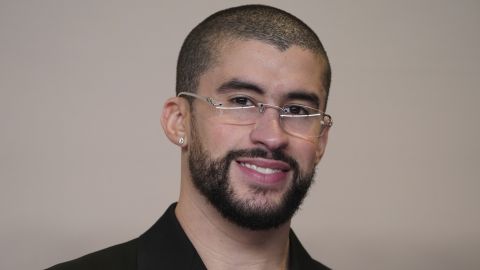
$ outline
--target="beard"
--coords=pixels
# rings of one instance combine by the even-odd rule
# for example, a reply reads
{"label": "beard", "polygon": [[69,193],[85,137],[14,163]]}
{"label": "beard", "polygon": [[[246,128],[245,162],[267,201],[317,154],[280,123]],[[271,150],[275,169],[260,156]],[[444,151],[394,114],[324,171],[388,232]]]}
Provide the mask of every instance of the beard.
{"label": "beard", "polygon": [[[190,172],[194,185],[221,214],[226,219],[243,228],[254,230],[266,230],[278,227],[291,219],[302,203],[313,181],[315,171],[315,167],[305,173],[300,172],[298,163],[291,157],[287,155],[281,150],[276,150],[269,152],[261,148],[238,150],[231,150],[223,157],[216,159],[212,159],[202,145],[196,131],[195,125],[192,122],[192,139],[190,142],[190,154],[188,158]],[[268,158],[285,162],[289,164],[293,174],[293,178],[288,188],[284,193],[278,203],[267,201],[258,204],[254,199],[241,199],[237,197],[229,176],[230,166],[234,161],[241,157],[260,158]],[[269,190],[261,187],[249,187],[255,196],[265,196]]]}

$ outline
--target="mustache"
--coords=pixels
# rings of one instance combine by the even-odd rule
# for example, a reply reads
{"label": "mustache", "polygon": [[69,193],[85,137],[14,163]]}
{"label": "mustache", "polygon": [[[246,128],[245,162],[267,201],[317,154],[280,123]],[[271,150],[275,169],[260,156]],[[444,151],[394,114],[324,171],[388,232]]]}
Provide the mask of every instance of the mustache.
{"label": "mustache", "polygon": [[278,149],[271,151],[267,151],[263,149],[259,148],[255,148],[253,149],[247,149],[233,150],[229,151],[225,159],[229,162],[241,157],[256,158],[263,158],[276,160],[284,162],[290,165],[290,166],[295,172],[299,172],[299,167],[298,163],[294,158],[287,154],[283,151]]}

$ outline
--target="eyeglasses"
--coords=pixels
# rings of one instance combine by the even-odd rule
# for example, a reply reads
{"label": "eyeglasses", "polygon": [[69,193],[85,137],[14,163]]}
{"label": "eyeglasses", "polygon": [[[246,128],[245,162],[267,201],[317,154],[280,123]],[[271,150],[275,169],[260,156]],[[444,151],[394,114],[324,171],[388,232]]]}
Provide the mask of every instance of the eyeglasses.
{"label": "eyeglasses", "polygon": [[255,124],[268,107],[278,111],[281,125],[284,131],[291,135],[306,139],[312,139],[321,137],[327,128],[333,125],[331,116],[315,108],[299,104],[288,104],[281,107],[274,105],[258,102],[252,97],[245,95],[232,95],[219,101],[211,97],[207,97],[188,92],[179,92],[178,97],[192,97],[204,101],[216,109],[219,121],[226,124],[239,125],[248,125]]}

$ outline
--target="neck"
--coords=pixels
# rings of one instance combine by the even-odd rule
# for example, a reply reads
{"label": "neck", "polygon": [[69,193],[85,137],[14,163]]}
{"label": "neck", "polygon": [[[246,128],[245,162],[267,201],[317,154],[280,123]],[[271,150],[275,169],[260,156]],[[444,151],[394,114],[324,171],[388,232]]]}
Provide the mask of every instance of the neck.
{"label": "neck", "polygon": [[[274,229],[254,231],[240,227],[223,218],[221,215],[204,197],[194,190],[191,192],[184,192],[188,189],[195,189],[190,185],[186,188],[182,182],[182,189],[175,213],[183,229],[197,251],[207,268],[212,270],[221,269],[286,269],[288,254],[288,239],[290,226],[289,222]],[[189,197],[184,195],[189,193]]]}

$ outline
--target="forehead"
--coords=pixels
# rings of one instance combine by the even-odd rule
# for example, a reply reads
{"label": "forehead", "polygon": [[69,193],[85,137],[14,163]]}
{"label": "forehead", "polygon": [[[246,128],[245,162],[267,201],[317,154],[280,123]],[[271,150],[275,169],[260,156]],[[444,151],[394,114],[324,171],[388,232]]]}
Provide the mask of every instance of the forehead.
{"label": "forehead", "polygon": [[309,50],[295,45],[283,51],[269,44],[255,40],[235,40],[222,42],[217,48],[213,66],[200,77],[198,93],[206,95],[214,95],[219,91],[221,86],[232,80],[248,82],[259,87],[267,98],[278,99],[289,95],[289,93],[301,91],[309,94],[316,95],[320,101],[325,100],[326,92],[323,86],[322,82],[325,71],[325,62],[321,55],[316,54]]}

